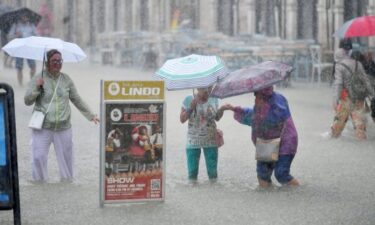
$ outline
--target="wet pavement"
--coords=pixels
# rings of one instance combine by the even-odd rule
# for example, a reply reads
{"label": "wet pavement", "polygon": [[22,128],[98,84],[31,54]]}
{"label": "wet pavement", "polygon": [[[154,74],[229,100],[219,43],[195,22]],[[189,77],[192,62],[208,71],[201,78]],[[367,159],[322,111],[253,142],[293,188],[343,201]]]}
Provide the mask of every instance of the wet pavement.
{"label": "wet pavement", "polygon": [[[226,113],[217,126],[224,131],[225,144],[219,151],[219,180],[213,184],[208,181],[203,156],[201,160],[198,184],[192,185],[187,183],[186,159],[184,147],[187,125],[179,123],[179,110],[184,96],[191,94],[191,90],[167,92],[166,97],[167,109],[166,138],[167,142],[166,155],[166,196],[164,202],[143,203],[99,206],[99,127],[89,122],[72,106],[72,119],[74,139],[75,171],[75,181],[71,183],[59,183],[58,170],[53,146],[49,155],[49,168],[50,182],[42,185],[30,182],[31,170],[30,130],[26,127],[33,108],[24,105],[23,98],[26,88],[18,85],[16,79],[16,73],[13,69],[3,68],[0,72],[0,80],[13,86],[15,93],[21,208],[23,224],[54,225],[135,224],[161,224],[165,225],[190,224],[213,224],[217,225],[238,224],[278,224],[285,225],[324,224],[371,225],[375,224],[375,165],[373,161],[375,157],[375,125],[369,118],[368,141],[358,141],[353,138],[353,131],[350,120],[341,138],[332,140],[326,135],[333,118],[331,106],[331,90],[326,83],[319,86],[303,83],[293,83],[292,87],[277,90],[286,96],[299,134],[299,143],[298,152],[292,165],[292,173],[301,183],[300,187],[291,189],[279,186],[275,180],[275,186],[269,190],[258,189],[255,169],[254,148],[250,141],[251,128],[235,123],[231,111]],[[87,60],[77,64],[64,64],[63,71],[69,74],[74,81],[82,98],[98,113],[100,108],[100,80],[143,80],[152,79],[152,71],[144,71],[91,64]],[[248,94],[222,100],[221,103],[229,102],[235,105],[253,105],[254,97]],[[12,211],[0,211],[0,224],[4,225],[13,224]],[[25,68],[25,79],[28,72]]]}

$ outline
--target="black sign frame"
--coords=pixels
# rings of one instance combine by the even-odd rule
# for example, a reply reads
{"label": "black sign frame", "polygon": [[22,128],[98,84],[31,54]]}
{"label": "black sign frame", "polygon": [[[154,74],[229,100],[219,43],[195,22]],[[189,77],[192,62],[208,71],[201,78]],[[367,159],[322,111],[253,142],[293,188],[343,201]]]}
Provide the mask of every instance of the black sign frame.
{"label": "black sign frame", "polygon": [[20,204],[19,185],[18,173],[17,156],[17,145],[16,126],[15,107],[14,96],[14,92],[11,86],[5,83],[0,83],[0,95],[4,104],[4,124],[7,130],[5,133],[5,141],[7,144],[7,160],[9,160],[6,165],[10,166],[9,172],[9,176],[11,181],[12,191],[8,204],[4,204],[3,207],[0,207],[0,210],[9,210],[13,209],[13,216],[15,225],[21,225],[21,215]]}
{"label": "black sign frame", "polygon": [[[8,210],[13,208],[13,188],[11,164],[10,149],[9,125],[8,114],[7,99],[5,93],[0,93],[0,109],[1,107],[3,112],[0,115],[3,114],[3,118],[0,117],[0,122],[4,127],[0,127],[0,129],[5,129],[3,130],[4,136],[4,141],[0,141],[0,147],[0,151],[5,151],[0,153],[0,154],[4,154],[5,162],[5,166],[0,162],[0,174],[1,178],[0,183],[0,210]],[[5,200],[6,197],[9,200]]]}

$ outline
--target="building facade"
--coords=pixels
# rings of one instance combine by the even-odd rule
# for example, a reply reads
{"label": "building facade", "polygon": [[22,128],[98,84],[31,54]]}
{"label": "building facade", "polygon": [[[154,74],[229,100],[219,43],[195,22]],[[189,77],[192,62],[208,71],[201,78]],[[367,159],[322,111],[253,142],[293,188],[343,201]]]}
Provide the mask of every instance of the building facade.
{"label": "building facade", "polygon": [[[26,6],[38,12],[39,6],[46,2],[53,13],[54,32],[53,36],[76,42],[82,46],[93,46],[97,44],[99,36],[104,33],[119,32],[128,33],[132,32],[147,31],[156,33],[163,32],[182,27],[201,30],[205,32],[220,32],[228,36],[247,35],[259,34],[288,40],[311,39],[325,47],[331,49],[338,43],[332,36],[335,30],[347,20],[357,16],[374,14],[375,8],[375,0],[192,0],[188,1],[180,0],[102,0],[98,1],[92,0],[83,1],[73,0],[61,0],[57,1],[49,0],[2,0],[0,3],[17,7]],[[375,45],[372,40],[361,38],[362,42],[371,46]]]}

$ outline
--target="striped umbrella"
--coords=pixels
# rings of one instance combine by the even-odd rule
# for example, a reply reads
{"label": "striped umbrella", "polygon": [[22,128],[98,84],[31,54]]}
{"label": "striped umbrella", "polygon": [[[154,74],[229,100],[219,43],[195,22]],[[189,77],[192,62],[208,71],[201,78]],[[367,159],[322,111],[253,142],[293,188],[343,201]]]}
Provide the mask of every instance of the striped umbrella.
{"label": "striped umbrella", "polygon": [[215,56],[206,56],[193,54],[188,56],[169,60],[168,59],[160,69],[156,71],[155,76],[156,78],[165,80],[167,90],[177,90],[186,89],[201,88],[210,86],[220,79],[224,77],[228,74],[228,70],[219,57]]}
{"label": "striped umbrella", "polygon": [[370,36],[374,36],[375,34],[375,16],[361,16],[363,17],[358,17],[350,20],[346,22],[340,27],[339,27],[333,35],[336,37],[341,38],[359,37]]}

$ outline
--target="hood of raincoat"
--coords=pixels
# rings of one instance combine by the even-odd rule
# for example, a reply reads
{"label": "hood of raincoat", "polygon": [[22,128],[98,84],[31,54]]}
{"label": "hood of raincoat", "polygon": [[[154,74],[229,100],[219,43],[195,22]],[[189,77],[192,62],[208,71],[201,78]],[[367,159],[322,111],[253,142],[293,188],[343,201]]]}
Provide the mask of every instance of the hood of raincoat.
{"label": "hood of raincoat", "polygon": [[345,50],[346,49],[340,48],[336,50],[334,58],[336,62],[342,61],[343,59],[350,58],[349,53]]}

